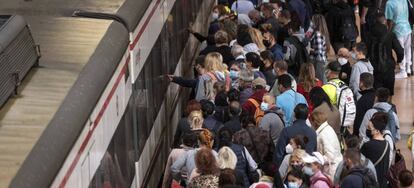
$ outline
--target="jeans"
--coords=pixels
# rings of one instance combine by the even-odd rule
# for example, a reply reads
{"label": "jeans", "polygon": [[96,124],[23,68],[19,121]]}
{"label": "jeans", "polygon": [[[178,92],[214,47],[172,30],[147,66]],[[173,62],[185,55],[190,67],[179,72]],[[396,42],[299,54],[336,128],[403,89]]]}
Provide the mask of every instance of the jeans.
{"label": "jeans", "polygon": [[402,37],[398,37],[398,40],[400,44],[404,49],[404,58],[402,62],[400,64],[400,69],[402,73],[411,73],[411,69],[410,67],[412,63],[411,44],[411,33],[407,35]]}

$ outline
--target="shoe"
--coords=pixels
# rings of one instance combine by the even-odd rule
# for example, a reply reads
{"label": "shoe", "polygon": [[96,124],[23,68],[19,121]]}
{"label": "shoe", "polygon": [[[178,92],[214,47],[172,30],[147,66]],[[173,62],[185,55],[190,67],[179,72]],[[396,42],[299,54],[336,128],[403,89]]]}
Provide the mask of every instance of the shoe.
{"label": "shoe", "polygon": [[404,71],[402,71],[400,72],[395,75],[395,79],[402,79],[407,78],[407,73]]}

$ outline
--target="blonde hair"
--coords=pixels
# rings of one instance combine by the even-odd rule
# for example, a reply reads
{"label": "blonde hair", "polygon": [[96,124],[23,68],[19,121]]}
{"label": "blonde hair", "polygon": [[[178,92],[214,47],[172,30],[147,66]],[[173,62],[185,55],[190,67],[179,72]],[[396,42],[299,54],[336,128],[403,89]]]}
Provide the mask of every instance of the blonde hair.
{"label": "blonde hair", "polygon": [[212,133],[208,130],[206,129],[202,129],[200,133],[199,134],[199,138],[200,144],[207,146],[208,148],[212,148],[213,144],[213,142],[214,138]]}
{"label": "blonde hair", "polygon": [[203,118],[202,111],[198,110],[194,110],[196,111],[193,111],[189,114],[188,119],[190,126],[192,130],[199,129],[201,129],[203,124],[204,119]]}
{"label": "blonde hair", "polygon": [[303,84],[303,87],[306,92],[309,92],[312,88],[316,86],[317,79],[315,75],[315,69],[312,63],[303,63],[300,68],[299,75],[299,79],[298,77],[299,83]]}
{"label": "blonde hair", "polygon": [[261,51],[267,50],[266,49],[266,48],[263,43],[263,40],[264,38],[262,34],[258,29],[250,27],[248,31],[251,38],[253,42],[257,45],[260,50]]}
{"label": "blonde hair", "polygon": [[223,30],[221,30],[217,31],[214,35],[215,43],[218,44],[228,44],[229,42],[229,37],[227,32]]}
{"label": "blonde hair", "polygon": [[299,161],[303,163],[303,157],[305,157],[306,153],[306,151],[302,149],[295,149],[291,155],[289,161],[289,163],[288,172],[292,170],[292,160],[295,159],[299,159]]}
{"label": "blonde hair", "polygon": [[237,162],[237,157],[233,151],[229,147],[225,146],[218,151],[218,165],[220,169],[222,169],[229,168],[234,170],[236,166]]}
{"label": "blonde hair", "polygon": [[207,72],[214,72],[216,71],[223,72],[225,71],[225,67],[223,65],[223,59],[221,54],[216,52],[212,52],[208,54],[207,54],[205,58],[205,63],[204,61],[205,68]]}
{"label": "blonde hair", "polygon": [[319,127],[321,124],[327,121],[327,117],[326,114],[320,111],[313,111],[311,115],[311,121]]}

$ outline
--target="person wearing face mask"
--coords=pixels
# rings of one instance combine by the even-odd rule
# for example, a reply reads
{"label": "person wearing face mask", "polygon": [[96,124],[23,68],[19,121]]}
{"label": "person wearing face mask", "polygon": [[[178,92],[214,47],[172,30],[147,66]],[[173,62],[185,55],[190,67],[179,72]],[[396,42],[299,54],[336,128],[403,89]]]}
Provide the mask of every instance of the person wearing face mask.
{"label": "person wearing face mask", "polygon": [[276,107],[275,102],[275,98],[268,94],[264,94],[262,102],[260,106],[261,110],[264,111],[264,115],[259,124],[259,127],[263,129],[264,130],[269,131],[275,147],[276,147],[277,141],[284,126],[283,117],[283,113],[280,109]]}
{"label": "person wearing face mask", "polygon": [[303,135],[307,137],[309,141],[305,145],[306,152],[310,153],[316,151],[317,145],[316,132],[306,124],[306,120],[308,117],[308,107],[304,104],[299,104],[294,108],[295,117],[296,121],[294,121],[293,125],[288,127],[283,128],[277,143],[276,149],[273,156],[273,160],[279,167],[283,159],[286,154],[286,147],[289,143],[290,139],[298,135]]}
{"label": "person wearing face mask", "polygon": [[305,178],[306,180],[305,176],[301,170],[295,169],[291,171],[290,171],[287,176],[288,181],[287,186],[287,188],[306,188],[310,187],[306,184]]}
{"label": "person wearing face mask", "polygon": [[[359,159],[360,159],[359,165],[360,164],[365,168],[369,169],[370,173],[373,177],[376,182],[377,180],[377,176],[375,167],[373,163],[362,154],[359,152],[360,148],[360,139],[356,136],[353,135],[348,138],[347,139],[345,143],[346,145],[346,150],[344,151],[351,150],[357,150],[360,155]],[[341,184],[341,183],[350,170],[349,166],[345,164],[346,158],[345,154],[344,156],[344,160],[340,162],[336,170],[334,178],[334,184],[337,185]]]}
{"label": "person wearing face mask", "polygon": [[325,164],[325,160],[323,156],[318,152],[313,152],[312,155],[307,154],[303,159],[305,165],[302,170],[306,175],[310,176],[310,188],[329,188],[333,187],[333,184],[329,177],[322,172],[323,166]]}
{"label": "person wearing face mask", "polygon": [[284,56],[283,51],[283,49],[281,45],[277,43],[277,33],[278,31],[270,24],[263,24],[260,26],[260,30],[262,31],[264,39],[263,42],[267,49],[272,52],[273,56],[276,61],[283,60]]}
{"label": "person wearing face mask", "polygon": [[353,65],[351,74],[349,87],[350,87],[354,94],[357,100],[358,99],[362,96],[359,92],[359,78],[362,73],[367,72],[373,74],[374,69],[370,62],[366,57],[367,53],[367,48],[365,44],[363,43],[360,43],[356,44],[356,53],[358,61]]}
{"label": "person wearing face mask", "polygon": [[360,82],[359,89],[360,87],[361,98],[357,101],[356,106],[356,113],[354,125],[353,130],[353,135],[359,135],[359,129],[362,122],[364,116],[367,111],[373,107],[375,99],[375,90],[373,87],[374,81],[374,77],[372,74],[368,73],[362,73],[360,77]]}
{"label": "person wearing face mask", "polygon": [[[388,89],[384,88],[380,88],[376,90],[375,98],[373,108],[369,109],[365,114],[362,121],[361,125],[359,129],[359,137],[362,138],[362,142],[367,142],[369,139],[367,131],[369,126],[369,122],[375,113],[380,112],[384,112],[389,113],[393,115],[393,118],[389,120],[393,122],[389,124],[396,127],[392,127],[396,131],[391,134],[393,141],[397,141],[401,139],[400,130],[399,119],[396,113],[395,112],[395,106],[389,103],[390,97],[390,93]],[[391,127],[387,127],[387,130],[392,128]]]}
{"label": "person wearing face mask", "polygon": [[384,138],[382,133],[385,129],[387,125],[388,117],[386,113],[378,112],[374,114],[369,123],[367,131],[367,136],[371,138],[368,142],[364,143],[361,148],[361,153],[373,162],[376,169],[377,176],[382,178],[378,178],[379,188],[386,188],[388,187],[386,178],[383,178],[387,172],[389,168],[390,149],[390,145]]}
{"label": "person wearing face mask", "polygon": [[351,75],[352,69],[351,64],[348,60],[350,55],[349,50],[346,48],[340,48],[338,51],[338,56],[337,60],[340,64],[341,66],[341,70],[339,74],[339,79],[346,83],[348,86]]}
{"label": "person wearing face mask", "polygon": [[342,161],[342,157],[340,144],[337,136],[333,128],[328,124],[327,120],[327,116],[322,112],[318,111],[314,111],[311,116],[310,119],[312,126],[316,131],[317,137],[317,151],[323,155],[326,160],[325,162],[326,166],[323,170],[332,180],[334,176],[336,168],[337,168],[338,164]]}
{"label": "person wearing face mask", "polygon": [[260,71],[264,74],[266,81],[267,85],[271,86],[273,85],[276,78],[276,74],[274,71],[273,67],[274,61],[274,57],[271,51],[266,50],[266,51],[261,52],[261,54],[260,55],[263,60],[263,65],[264,66],[260,67]]}
{"label": "person wearing face mask", "polygon": [[369,185],[369,187],[378,187],[377,181],[376,180],[374,176],[369,169],[364,167],[360,162],[361,161],[360,156],[360,152],[356,149],[347,149],[344,154],[344,160],[345,164],[349,170],[347,175],[343,180],[340,186],[342,188],[351,188],[368,187],[365,185]]}
{"label": "person wearing face mask", "polygon": [[279,168],[279,172],[282,179],[285,179],[287,173],[292,170],[295,169],[300,169],[301,171],[302,165],[302,158],[306,152],[304,150],[308,141],[307,137],[302,135],[296,135],[296,136],[290,139],[289,144],[285,147],[287,155],[284,158]]}
{"label": "person wearing face mask", "polygon": [[252,84],[253,92],[254,92],[244,104],[242,104],[243,112],[247,113],[252,116],[254,116],[257,109],[260,109],[260,105],[262,102],[263,96],[267,93],[266,88],[266,82],[264,79],[260,78],[256,78],[253,82]]}

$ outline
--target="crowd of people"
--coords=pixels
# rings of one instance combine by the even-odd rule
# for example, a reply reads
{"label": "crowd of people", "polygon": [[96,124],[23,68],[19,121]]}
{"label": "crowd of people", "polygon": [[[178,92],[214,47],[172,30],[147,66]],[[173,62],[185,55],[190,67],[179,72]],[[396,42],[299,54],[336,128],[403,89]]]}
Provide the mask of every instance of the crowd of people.
{"label": "crowd of people", "polygon": [[[194,79],[168,75],[170,81],[184,87],[192,88],[191,100],[187,104],[184,114],[177,127],[171,152],[166,165],[162,187],[197,187],[306,188],[329,188],[412,187],[413,173],[406,168],[403,158],[396,147],[396,142],[401,139],[399,122],[396,107],[392,102],[395,79],[403,79],[412,74],[411,45],[411,17],[412,5],[407,0],[368,0],[352,1],[346,0],[324,1],[298,0],[219,0],[212,12],[207,37],[190,29],[190,33],[204,44],[194,64]],[[355,18],[359,12],[360,22]]]}

